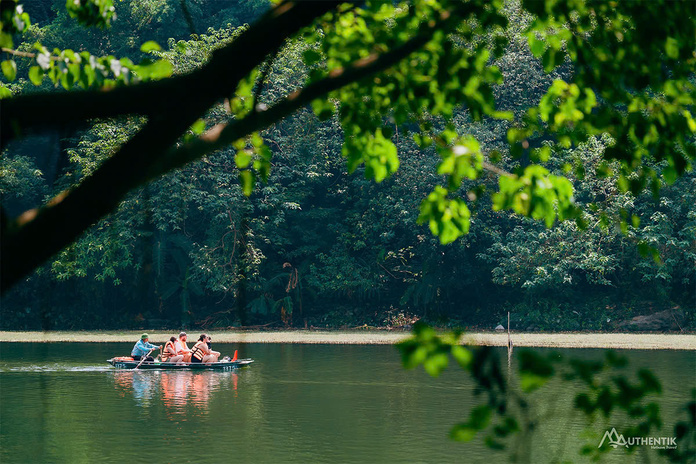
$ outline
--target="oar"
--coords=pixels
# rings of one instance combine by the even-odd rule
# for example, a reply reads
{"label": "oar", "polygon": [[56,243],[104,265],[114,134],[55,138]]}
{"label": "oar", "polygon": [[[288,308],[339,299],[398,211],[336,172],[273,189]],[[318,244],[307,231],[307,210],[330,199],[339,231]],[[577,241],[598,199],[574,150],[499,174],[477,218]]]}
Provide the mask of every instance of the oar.
{"label": "oar", "polygon": [[151,352],[155,350],[155,348],[152,348],[147,354],[141,358],[141,360],[138,364],[134,369],[135,370],[139,368],[140,366],[146,359],[150,354]]}

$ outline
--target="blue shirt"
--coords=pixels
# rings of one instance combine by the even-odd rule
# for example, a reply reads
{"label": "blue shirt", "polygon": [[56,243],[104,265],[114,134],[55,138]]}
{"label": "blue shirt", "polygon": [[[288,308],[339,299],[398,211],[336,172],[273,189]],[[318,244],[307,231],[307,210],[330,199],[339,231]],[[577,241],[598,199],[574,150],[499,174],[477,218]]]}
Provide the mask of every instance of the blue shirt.
{"label": "blue shirt", "polygon": [[157,346],[145,341],[141,339],[135,345],[132,351],[131,356],[146,356],[151,349],[157,348]]}

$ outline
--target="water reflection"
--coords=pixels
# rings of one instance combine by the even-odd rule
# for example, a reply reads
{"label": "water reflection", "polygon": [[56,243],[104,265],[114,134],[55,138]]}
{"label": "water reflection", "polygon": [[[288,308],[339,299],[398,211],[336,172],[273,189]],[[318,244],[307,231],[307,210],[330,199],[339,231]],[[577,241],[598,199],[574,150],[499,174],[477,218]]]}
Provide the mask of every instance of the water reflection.
{"label": "water reflection", "polygon": [[[471,410],[486,400],[473,394],[475,387],[467,372],[453,365],[435,380],[421,370],[404,370],[394,347],[383,345],[301,345],[257,344],[244,346],[244,353],[259,362],[238,372],[148,371],[137,372],[115,369],[103,362],[115,353],[127,352],[133,344],[91,343],[0,343],[0,463],[114,463],[135,462],[268,463],[507,463],[509,452],[493,452],[484,444],[484,433],[465,444],[447,438],[453,425],[468,419]],[[624,416],[598,417],[591,423],[573,410],[574,399],[582,386],[556,379],[532,394],[531,407],[540,416],[533,438],[527,442],[534,462],[591,462],[579,452],[588,443],[596,449],[605,433],[614,427],[622,434],[632,419]],[[663,384],[663,393],[658,400],[664,423],[657,436],[671,436],[675,423],[686,418],[683,408],[695,383],[696,351],[649,350],[620,352],[630,359],[629,374],[640,368],[652,369]],[[644,447],[648,457],[610,449],[602,462],[617,463],[663,462],[654,450]],[[604,350],[554,350],[566,358],[604,359]],[[505,371],[505,348],[496,351]],[[510,372],[518,372],[516,352]],[[551,350],[535,350],[539,355],[548,356]],[[620,373],[609,372],[607,379]]]}
{"label": "water reflection", "polygon": [[238,374],[234,372],[155,371],[119,370],[113,372],[116,389],[122,397],[132,395],[138,406],[149,407],[156,403],[162,403],[168,411],[175,414],[188,414],[192,412],[190,407],[202,412],[208,412],[211,397],[221,391],[231,391],[236,399],[238,392]]}

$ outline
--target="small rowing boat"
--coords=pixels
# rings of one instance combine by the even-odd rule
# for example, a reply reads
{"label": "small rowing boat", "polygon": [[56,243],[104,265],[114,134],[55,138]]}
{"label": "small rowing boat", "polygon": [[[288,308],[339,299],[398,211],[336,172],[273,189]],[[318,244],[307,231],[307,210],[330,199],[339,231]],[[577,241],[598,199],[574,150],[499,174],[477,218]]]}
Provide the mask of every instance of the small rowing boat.
{"label": "small rowing boat", "polygon": [[172,362],[146,361],[141,363],[130,357],[115,357],[107,360],[108,363],[118,369],[130,369],[149,370],[217,370],[228,371],[238,369],[249,365],[254,362],[253,359],[246,359],[226,360],[210,363]]}

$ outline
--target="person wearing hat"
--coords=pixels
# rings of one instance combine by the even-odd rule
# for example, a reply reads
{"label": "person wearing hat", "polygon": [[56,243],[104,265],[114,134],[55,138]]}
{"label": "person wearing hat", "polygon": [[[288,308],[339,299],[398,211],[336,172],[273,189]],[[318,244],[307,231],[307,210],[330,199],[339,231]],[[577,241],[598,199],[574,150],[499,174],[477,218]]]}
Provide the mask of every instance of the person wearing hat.
{"label": "person wearing hat", "polygon": [[175,344],[175,348],[178,355],[183,355],[183,362],[191,362],[191,350],[187,346],[187,334],[183,331],[179,334],[179,338]]}
{"label": "person wearing hat", "polygon": [[145,361],[149,362],[153,362],[154,360],[153,356],[147,356],[152,349],[160,349],[163,347],[159,346],[153,345],[148,342],[149,336],[147,333],[143,333],[140,340],[135,344],[131,354],[134,360],[139,361],[141,360],[143,356],[146,356]]}

